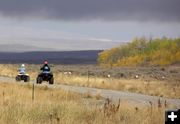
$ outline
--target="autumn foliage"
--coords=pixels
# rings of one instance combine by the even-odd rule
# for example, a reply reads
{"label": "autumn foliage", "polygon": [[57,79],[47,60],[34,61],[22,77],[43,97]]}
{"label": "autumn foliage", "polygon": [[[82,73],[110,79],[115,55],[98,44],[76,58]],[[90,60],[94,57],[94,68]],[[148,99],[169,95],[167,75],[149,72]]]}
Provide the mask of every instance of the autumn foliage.
{"label": "autumn foliage", "polygon": [[165,38],[152,39],[140,38],[136,38],[131,42],[112,49],[103,51],[104,52],[99,53],[98,61],[101,66],[105,66],[106,67],[111,66],[109,67],[116,66],[132,66],[151,65],[169,65],[173,64],[180,63],[180,38],[172,39],[164,37]]}

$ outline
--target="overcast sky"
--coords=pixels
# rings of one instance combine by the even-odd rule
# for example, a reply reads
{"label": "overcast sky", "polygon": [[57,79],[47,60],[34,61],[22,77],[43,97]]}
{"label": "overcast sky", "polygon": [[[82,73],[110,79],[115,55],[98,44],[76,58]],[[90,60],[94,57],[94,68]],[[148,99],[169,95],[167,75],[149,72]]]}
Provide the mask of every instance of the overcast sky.
{"label": "overcast sky", "polygon": [[131,40],[136,37],[146,36],[147,37],[160,37],[164,36],[171,37],[180,37],[180,0],[0,0],[0,44],[14,44],[14,43],[31,45],[40,46],[48,48],[53,48],[61,50],[100,49],[105,49],[113,47],[122,42],[126,42]]}

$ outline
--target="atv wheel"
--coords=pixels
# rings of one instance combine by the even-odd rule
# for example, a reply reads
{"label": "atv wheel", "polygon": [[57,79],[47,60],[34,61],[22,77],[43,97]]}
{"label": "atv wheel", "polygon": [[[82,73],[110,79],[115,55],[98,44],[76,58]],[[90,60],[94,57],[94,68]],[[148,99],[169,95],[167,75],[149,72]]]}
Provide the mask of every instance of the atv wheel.
{"label": "atv wheel", "polygon": [[37,84],[41,84],[42,82],[42,78],[41,77],[37,77]]}
{"label": "atv wheel", "polygon": [[25,76],[24,82],[29,82],[30,81],[30,77],[28,75],[26,78]]}
{"label": "atv wheel", "polygon": [[54,78],[52,77],[51,79],[50,77],[49,84],[54,84]]}
{"label": "atv wheel", "polygon": [[18,76],[16,76],[16,81],[21,81],[21,78]]}

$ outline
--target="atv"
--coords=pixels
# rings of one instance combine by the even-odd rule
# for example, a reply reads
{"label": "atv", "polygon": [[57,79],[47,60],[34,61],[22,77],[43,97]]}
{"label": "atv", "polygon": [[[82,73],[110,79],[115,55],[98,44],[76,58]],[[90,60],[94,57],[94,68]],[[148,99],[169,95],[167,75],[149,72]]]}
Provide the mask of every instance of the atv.
{"label": "atv", "polygon": [[19,81],[24,80],[24,82],[29,82],[30,81],[30,77],[29,74],[21,73],[20,73],[16,76],[15,80],[16,78],[16,81]]}
{"label": "atv", "polygon": [[49,72],[48,71],[40,73],[36,79],[36,83],[39,84],[40,84],[44,81],[50,82],[48,83],[50,84],[54,84],[54,78],[52,72]]}

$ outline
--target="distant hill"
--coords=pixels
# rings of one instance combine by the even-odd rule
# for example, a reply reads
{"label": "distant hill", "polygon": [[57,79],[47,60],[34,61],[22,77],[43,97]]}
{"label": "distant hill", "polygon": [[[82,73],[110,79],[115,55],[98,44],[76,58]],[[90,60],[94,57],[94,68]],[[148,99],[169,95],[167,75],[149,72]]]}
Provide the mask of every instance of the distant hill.
{"label": "distant hill", "polygon": [[0,44],[0,52],[20,52],[35,51],[56,51],[56,49],[48,48],[39,47],[30,45],[16,44]]}
{"label": "distant hill", "polygon": [[98,50],[109,49],[116,46],[120,44],[122,44],[125,42],[115,41],[109,41],[105,39],[78,39],[80,40],[74,39],[52,39],[54,38],[46,39],[47,38],[43,39],[33,39],[29,38],[31,39],[26,39],[14,40],[14,42],[10,40],[5,41],[7,40],[0,39],[0,52],[18,52],[37,51],[69,51],[92,50]]}
{"label": "distant hill", "polygon": [[48,60],[50,62],[48,63],[59,64],[96,64],[97,62],[98,53],[103,51],[99,50],[89,50],[87,51],[51,51],[52,52],[48,51],[28,52],[0,52],[0,63],[24,63],[41,64],[44,60]]}

